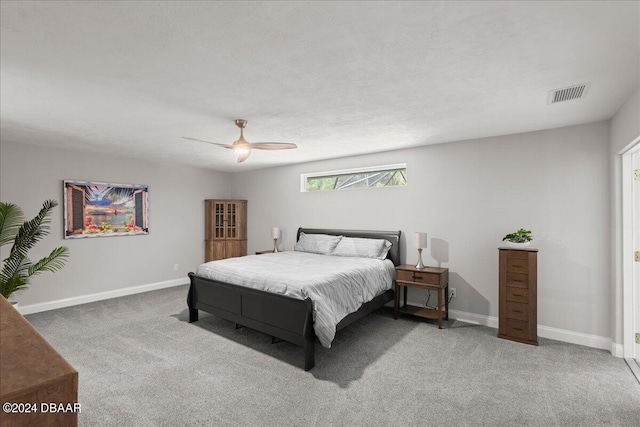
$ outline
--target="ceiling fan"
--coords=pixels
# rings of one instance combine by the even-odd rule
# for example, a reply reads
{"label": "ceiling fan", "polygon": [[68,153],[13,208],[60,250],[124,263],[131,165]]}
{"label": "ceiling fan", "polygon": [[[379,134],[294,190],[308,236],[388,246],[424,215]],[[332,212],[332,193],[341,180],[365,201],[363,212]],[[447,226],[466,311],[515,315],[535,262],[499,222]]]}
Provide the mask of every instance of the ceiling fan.
{"label": "ceiling fan", "polygon": [[233,150],[238,156],[237,162],[239,163],[244,161],[251,155],[251,149],[273,150],[292,149],[297,148],[297,145],[292,143],[268,142],[260,142],[252,143],[245,140],[243,134],[243,130],[246,126],[248,120],[242,119],[236,119],[235,123],[240,129],[240,137],[231,144],[222,144],[189,137],[182,137],[183,139],[203,142],[222,147]]}

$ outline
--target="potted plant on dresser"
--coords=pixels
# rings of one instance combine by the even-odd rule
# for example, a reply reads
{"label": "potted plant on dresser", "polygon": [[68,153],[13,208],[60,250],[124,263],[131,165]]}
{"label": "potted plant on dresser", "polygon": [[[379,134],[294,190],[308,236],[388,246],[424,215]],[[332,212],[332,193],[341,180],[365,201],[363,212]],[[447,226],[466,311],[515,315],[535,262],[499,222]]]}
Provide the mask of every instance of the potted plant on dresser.
{"label": "potted plant on dresser", "polygon": [[2,269],[0,273],[0,292],[7,300],[16,291],[26,288],[32,276],[45,271],[55,272],[64,266],[69,255],[69,248],[62,246],[53,249],[49,255],[34,263],[28,258],[28,252],[45,236],[49,234],[50,215],[53,208],[59,204],[53,199],[44,202],[40,211],[33,219],[25,221],[23,212],[18,206],[12,203],[0,202],[0,247],[13,243],[8,255],[2,262]]}
{"label": "potted plant on dresser", "polygon": [[506,242],[507,246],[517,249],[519,248],[522,249],[528,247],[532,239],[532,231],[521,228],[515,232],[507,234],[502,240]]}

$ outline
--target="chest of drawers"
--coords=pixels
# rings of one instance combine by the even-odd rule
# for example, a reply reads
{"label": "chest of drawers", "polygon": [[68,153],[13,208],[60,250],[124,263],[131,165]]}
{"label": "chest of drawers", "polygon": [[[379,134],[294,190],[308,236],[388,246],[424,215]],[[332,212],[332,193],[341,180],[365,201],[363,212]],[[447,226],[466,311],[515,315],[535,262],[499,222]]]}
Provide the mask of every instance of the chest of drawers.
{"label": "chest of drawers", "polygon": [[537,328],[537,249],[523,249],[499,248],[499,326],[498,337],[529,344],[538,345]]}

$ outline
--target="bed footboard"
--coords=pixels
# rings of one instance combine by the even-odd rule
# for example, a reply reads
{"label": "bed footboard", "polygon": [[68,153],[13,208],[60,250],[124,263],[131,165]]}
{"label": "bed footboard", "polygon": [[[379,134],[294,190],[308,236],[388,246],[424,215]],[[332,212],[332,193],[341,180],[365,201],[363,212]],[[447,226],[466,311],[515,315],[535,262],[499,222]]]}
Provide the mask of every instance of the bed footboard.
{"label": "bed footboard", "polygon": [[189,273],[191,283],[187,299],[190,323],[198,321],[198,310],[202,310],[222,318],[262,332],[303,347],[305,356],[304,367],[306,371],[314,367],[315,360],[315,334],[313,328],[313,307],[310,299],[300,300],[286,296],[212,280]]}

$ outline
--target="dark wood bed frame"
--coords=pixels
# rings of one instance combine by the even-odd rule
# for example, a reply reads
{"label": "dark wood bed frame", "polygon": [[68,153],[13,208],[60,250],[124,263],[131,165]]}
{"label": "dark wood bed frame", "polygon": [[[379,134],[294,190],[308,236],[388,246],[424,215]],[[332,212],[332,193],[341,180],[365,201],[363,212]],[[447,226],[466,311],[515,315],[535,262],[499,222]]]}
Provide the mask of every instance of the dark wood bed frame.
{"label": "dark wood bed frame", "polygon": [[[255,289],[213,280],[189,272],[190,284],[187,300],[190,324],[198,320],[198,310],[203,310],[216,316],[304,347],[304,369],[308,371],[315,366],[315,344],[316,338],[313,326],[313,308],[311,299],[303,300]],[[391,260],[396,266],[400,264],[400,231],[369,231],[298,228],[297,241],[301,232],[308,234],[320,234],[341,235],[349,237],[383,238],[392,243],[387,258]],[[338,331],[386,304],[394,299],[394,289],[389,289],[372,300],[362,305],[359,310],[346,316],[337,326]]]}

